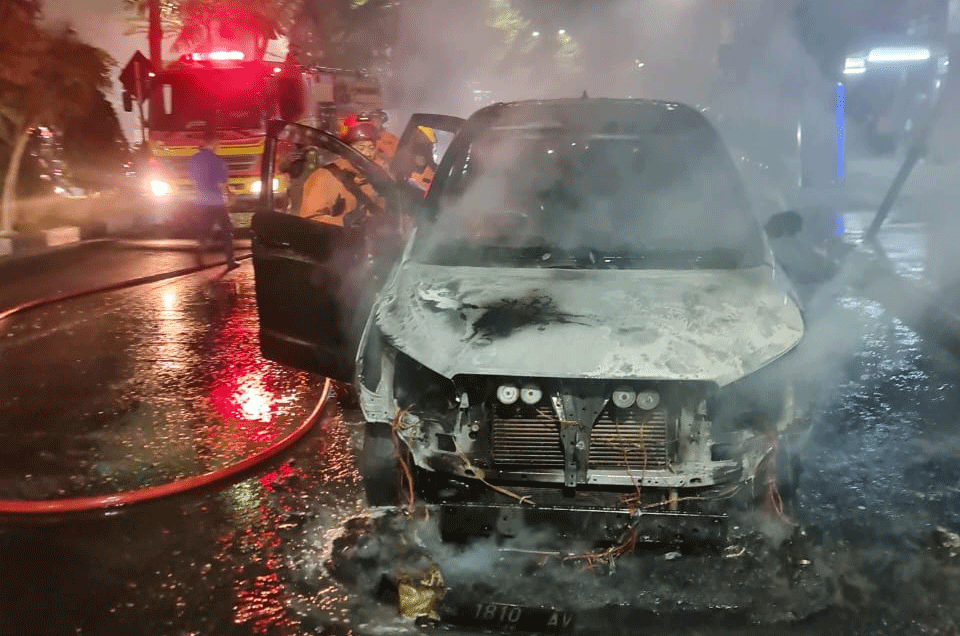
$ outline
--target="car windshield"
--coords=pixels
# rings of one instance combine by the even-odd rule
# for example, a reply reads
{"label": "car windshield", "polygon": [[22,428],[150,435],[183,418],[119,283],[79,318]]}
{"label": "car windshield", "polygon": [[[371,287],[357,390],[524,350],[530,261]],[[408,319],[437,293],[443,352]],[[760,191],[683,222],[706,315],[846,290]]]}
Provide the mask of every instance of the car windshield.
{"label": "car windshield", "polygon": [[454,265],[658,268],[739,268],[760,263],[762,242],[739,177],[717,136],[707,125],[673,129],[664,125],[652,130],[616,123],[592,131],[574,130],[547,124],[532,126],[493,126],[480,134],[454,159],[451,176],[443,193],[436,225],[419,244],[418,258],[432,263]]}

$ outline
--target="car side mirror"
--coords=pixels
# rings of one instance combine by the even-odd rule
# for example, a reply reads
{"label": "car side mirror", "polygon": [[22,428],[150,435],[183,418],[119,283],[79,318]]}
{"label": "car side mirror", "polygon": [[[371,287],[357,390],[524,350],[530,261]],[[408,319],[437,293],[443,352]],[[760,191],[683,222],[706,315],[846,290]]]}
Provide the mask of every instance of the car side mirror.
{"label": "car side mirror", "polygon": [[764,227],[766,233],[772,239],[787,238],[791,238],[800,233],[803,224],[803,220],[800,214],[792,210],[788,210],[774,215],[768,220]]}

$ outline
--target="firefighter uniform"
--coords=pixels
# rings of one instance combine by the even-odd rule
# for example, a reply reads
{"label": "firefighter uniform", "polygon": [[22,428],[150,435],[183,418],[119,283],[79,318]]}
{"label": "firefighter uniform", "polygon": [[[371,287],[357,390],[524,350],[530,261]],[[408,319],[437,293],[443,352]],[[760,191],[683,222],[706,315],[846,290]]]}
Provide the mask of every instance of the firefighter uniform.
{"label": "firefighter uniform", "polygon": [[312,173],[304,184],[301,205],[299,211],[299,216],[342,227],[356,225],[367,217],[382,213],[385,205],[383,200],[369,183],[358,173],[350,162],[343,158],[339,158]]}
{"label": "firefighter uniform", "polygon": [[434,168],[430,165],[425,165],[420,172],[415,169],[408,179],[408,183],[416,187],[426,193],[429,189],[435,174]]}
{"label": "firefighter uniform", "polygon": [[406,181],[426,193],[429,189],[434,178],[437,166],[434,162],[433,157],[436,141],[436,136],[432,129],[422,126],[415,130],[409,146],[405,147],[397,161],[397,178],[406,175]]}
{"label": "firefighter uniform", "polygon": [[314,147],[308,147],[284,159],[279,166],[280,171],[289,175],[290,179],[288,189],[289,209],[295,212],[299,211],[301,207],[303,189],[307,180],[315,171],[321,167],[320,158],[320,151]]}

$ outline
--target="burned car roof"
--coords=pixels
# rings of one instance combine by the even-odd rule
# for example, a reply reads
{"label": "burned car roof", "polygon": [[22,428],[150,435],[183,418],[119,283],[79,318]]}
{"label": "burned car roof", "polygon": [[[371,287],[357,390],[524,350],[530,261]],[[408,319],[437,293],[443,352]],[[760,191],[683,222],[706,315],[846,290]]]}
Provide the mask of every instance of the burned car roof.
{"label": "burned car roof", "polygon": [[471,117],[471,121],[478,121],[499,127],[522,126],[562,127],[568,130],[583,130],[615,132],[630,132],[658,130],[711,129],[707,119],[697,110],[684,104],[666,101],[642,99],[580,98],[578,99],[536,100],[494,104],[478,111]]}

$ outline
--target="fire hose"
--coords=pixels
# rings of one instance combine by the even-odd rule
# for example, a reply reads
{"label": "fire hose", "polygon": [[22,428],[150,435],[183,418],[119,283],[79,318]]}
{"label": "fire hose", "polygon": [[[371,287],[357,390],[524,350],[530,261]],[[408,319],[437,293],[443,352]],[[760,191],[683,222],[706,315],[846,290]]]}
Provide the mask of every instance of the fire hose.
{"label": "fire hose", "polygon": [[[238,477],[254,467],[275,457],[302,438],[318,421],[328,400],[332,387],[331,381],[326,379],[319,399],[312,412],[292,431],[262,450],[236,463],[201,474],[158,485],[150,486],[130,491],[98,495],[42,500],[0,500],[0,514],[13,515],[45,515],[68,514],[110,509],[168,497],[209,486]],[[112,284],[30,301],[0,312],[0,321],[17,314],[41,307],[77,298],[129,288],[184,276],[226,264],[222,262],[206,266],[196,266],[127,280]],[[251,255],[243,255],[236,260],[247,260]]]}

